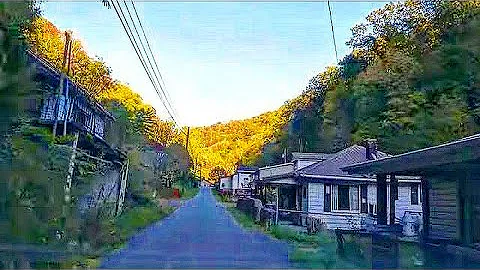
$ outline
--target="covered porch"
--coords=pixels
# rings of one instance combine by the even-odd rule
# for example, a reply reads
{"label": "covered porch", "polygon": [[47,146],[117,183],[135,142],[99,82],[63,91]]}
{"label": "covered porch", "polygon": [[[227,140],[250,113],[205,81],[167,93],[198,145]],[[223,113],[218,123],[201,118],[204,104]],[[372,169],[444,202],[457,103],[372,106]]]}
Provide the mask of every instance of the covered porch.
{"label": "covered porch", "polygon": [[260,199],[265,207],[274,209],[276,213],[276,224],[284,224],[303,225],[300,219],[302,214],[306,213],[306,207],[307,203],[306,196],[306,191],[301,184],[296,183],[293,179],[278,179],[274,181],[265,181],[256,185],[256,198]]}
{"label": "covered porch", "polygon": [[398,186],[397,175],[421,176],[421,199],[423,215],[423,222],[422,239],[427,242],[461,246],[479,249],[480,242],[480,134],[479,134],[441,145],[418,150],[378,160],[361,163],[343,168],[350,173],[377,174],[377,223],[383,225],[387,224],[387,219],[395,220],[395,211],[391,211],[388,217],[386,207],[387,201],[387,177],[390,178],[393,192],[389,192],[391,197],[395,196]]}

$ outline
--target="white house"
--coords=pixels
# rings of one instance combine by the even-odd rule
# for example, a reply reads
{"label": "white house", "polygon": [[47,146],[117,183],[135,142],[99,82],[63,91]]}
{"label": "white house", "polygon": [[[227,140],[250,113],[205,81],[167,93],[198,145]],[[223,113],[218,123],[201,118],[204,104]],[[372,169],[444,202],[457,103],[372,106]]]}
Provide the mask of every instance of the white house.
{"label": "white house", "polygon": [[239,166],[235,172],[232,176],[232,190],[234,195],[246,194],[250,192],[253,187],[253,183],[255,175],[257,168],[243,166]]}
{"label": "white house", "polygon": [[210,183],[204,180],[202,180],[200,184],[200,187],[209,187],[212,185]]}
{"label": "white house", "polygon": [[219,185],[219,189],[222,191],[231,191],[232,189],[232,177],[230,176],[226,176],[228,177],[222,177],[220,180]]}
{"label": "white house", "polygon": [[[370,149],[358,145],[355,145],[333,154],[317,154],[318,161],[309,163],[297,158],[293,162],[259,169],[259,179],[256,184],[266,188],[274,188],[277,198],[278,209],[280,218],[286,218],[298,224],[305,225],[307,216],[320,221],[327,229],[362,229],[376,223],[377,205],[376,180],[374,175],[350,175],[340,168],[353,164],[369,160],[388,156],[387,154],[377,151],[375,146]],[[395,208],[395,223],[399,223],[402,217],[407,213],[420,216],[422,211],[421,200],[420,179],[413,177],[403,177],[397,176],[393,181],[392,189],[388,188],[387,198],[390,198],[390,191],[397,193],[396,199],[392,205],[389,200],[387,212]]]}

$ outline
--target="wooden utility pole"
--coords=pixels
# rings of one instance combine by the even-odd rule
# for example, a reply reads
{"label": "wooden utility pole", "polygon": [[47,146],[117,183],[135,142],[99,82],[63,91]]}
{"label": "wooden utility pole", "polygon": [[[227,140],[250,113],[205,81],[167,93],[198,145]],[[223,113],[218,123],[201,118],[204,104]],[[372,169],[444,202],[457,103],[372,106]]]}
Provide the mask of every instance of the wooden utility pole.
{"label": "wooden utility pole", "polygon": [[185,145],[187,152],[188,153],[189,142],[190,128],[191,127],[187,127],[186,143],[186,147]]}
{"label": "wooden utility pole", "polygon": [[[68,107],[69,93],[68,80],[67,82],[65,94],[64,113],[63,134],[63,136],[65,136],[67,132],[67,125],[68,119],[73,109],[73,99],[70,103]],[[69,75],[71,70],[72,56],[72,46],[71,33],[67,32],[65,32],[66,34],[68,50],[67,55],[67,76]]]}
{"label": "wooden utility pole", "polygon": [[55,99],[54,114],[55,112],[53,130],[52,132],[54,137],[56,135],[58,123],[58,119],[60,107],[59,101],[60,97],[63,92],[63,85],[65,78],[64,70],[66,69],[67,65],[67,61],[69,57],[69,52],[71,52],[71,35],[70,33],[66,31],[65,33],[66,41],[65,39],[64,54],[63,61],[62,65],[63,69],[61,73],[60,81],[58,89],[55,96]]}

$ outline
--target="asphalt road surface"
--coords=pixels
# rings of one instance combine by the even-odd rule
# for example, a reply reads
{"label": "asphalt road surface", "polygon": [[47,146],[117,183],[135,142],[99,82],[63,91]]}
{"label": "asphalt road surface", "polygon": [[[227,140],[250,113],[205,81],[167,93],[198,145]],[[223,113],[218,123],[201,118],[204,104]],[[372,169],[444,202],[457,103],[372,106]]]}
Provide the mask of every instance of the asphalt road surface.
{"label": "asphalt road surface", "polygon": [[130,239],[126,247],[107,256],[102,262],[101,267],[106,268],[289,268],[288,255],[288,245],[283,242],[277,241],[261,233],[246,231],[236,224],[225,208],[215,200],[209,188],[202,188],[197,196],[188,201],[170,216],[150,226]]}

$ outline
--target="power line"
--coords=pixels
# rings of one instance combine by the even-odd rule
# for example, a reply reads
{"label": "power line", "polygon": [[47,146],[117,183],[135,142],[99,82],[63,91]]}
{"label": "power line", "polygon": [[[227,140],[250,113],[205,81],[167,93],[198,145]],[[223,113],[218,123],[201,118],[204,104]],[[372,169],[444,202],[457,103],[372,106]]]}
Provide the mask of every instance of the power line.
{"label": "power line", "polygon": [[328,9],[329,9],[330,20],[332,35],[334,47],[336,59],[337,64],[338,62],[338,56],[336,42],[335,38],[334,29],[332,18],[332,14],[330,4],[331,3],[327,0]]}
{"label": "power line", "polygon": [[[152,56],[156,69],[159,75],[160,79],[163,84],[164,88],[166,88],[166,84],[165,81],[164,81],[153,53],[149,42],[144,30],[143,25],[140,19],[133,0],[131,2],[131,3],[133,7],[134,11],[140,26],[140,28],[146,41],[148,49],[149,49],[150,53]],[[168,91],[165,89],[167,103],[168,101],[170,105],[171,99],[171,98]],[[175,115],[178,117],[177,112],[174,106],[171,106],[173,110]]]}
{"label": "power line", "polygon": [[[134,34],[124,13],[118,0],[116,6],[113,0],[111,0],[111,3],[131,43],[134,48],[136,54],[139,59],[153,86],[166,110],[170,117],[178,128],[179,128],[181,132],[185,134],[185,132],[181,128],[174,116],[173,116],[161,95],[149,69],[146,64],[145,60],[136,39]],[[145,48],[140,37],[138,37],[141,44],[143,48]],[[116,8],[118,4],[118,9]],[[157,79],[158,82],[158,76]],[[137,33],[138,35],[138,30]]]}
{"label": "power line", "polygon": [[[125,6],[129,15],[135,31],[137,35],[138,41],[142,47],[143,51],[146,55],[151,68],[152,68],[154,76],[156,77],[158,85],[161,89],[161,85],[156,74],[153,69],[153,67],[148,56],[146,53],[145,47],[140,37],[137,29],[127,5],[125,1],[124,2]],[[155,83],[153,82],[153,78],[151,77],[152,71],[146,69],[147,74],[150,74],[149,77],[160,99],[168,113],[171,117],[174,122],[179,126],[178,122],[175,119],[175,118],[170,111],[171,110],[173,111],[170,104],[168,103],[169,106],[166,105],[165,102],[162,97],[162,94],[159,92],[157,87],[155,87]],[[134,34],[127,21],[127,19],[121,7],[121,6],[117,0],[117,3],[119,7],[120,12],[122,15],[130,32],[130,34],[133,38],[140,54],[144,65],[145,67],[147,64],[144,58],[139,46],[138,45]],[[163,90],[162,88],[162,92],[163,94]]]}
{"label": "power line", "polygon": [[[134,5],[133,6],[133,1],[131,2],[133,7],[134,7],[136,17],[139,24],[151,56],[155,65],[156,69],[155,71],[154,66],[152,63],[150,59],[150,57],[146,50],[144,45],[141,41],[140,35],[138,31],[135,23],[129,8],[125,0],[124,4],[130,18],[133,24],[134,29],[136,34],[140,41],[142,48],[146,55],[149,64],[158,83],[160,89],[163,95],[165,100],[175,117],[177,117],[174,107],[171,104],[168,98],[167,91],[163,89],[161,82],[165,85],[154,56],[143,28],[142,24]],[[158,77],[157,75],[158,72]]]}

